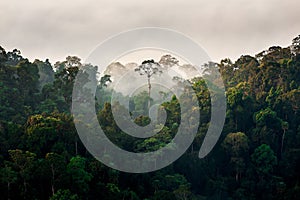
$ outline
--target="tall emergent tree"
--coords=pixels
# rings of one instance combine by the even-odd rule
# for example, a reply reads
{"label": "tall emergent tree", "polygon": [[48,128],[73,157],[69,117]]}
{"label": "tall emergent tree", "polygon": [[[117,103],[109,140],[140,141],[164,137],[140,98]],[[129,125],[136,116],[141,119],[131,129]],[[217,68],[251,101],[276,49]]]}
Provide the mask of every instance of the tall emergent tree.
{"label": "tall emergent tree", "polygon": [[155,62],[152,58],[151,60],[147,60],[143,61],[141,65],[140,65],[136,68],[135,69],[136,72],[139,72],[140,75],[146,75],[148,80],[148,93],[149,97],[148,102],[148,109],[150,108],[151,86],[150,78],[155,74],[162,73],[161,67],[159,63]]}

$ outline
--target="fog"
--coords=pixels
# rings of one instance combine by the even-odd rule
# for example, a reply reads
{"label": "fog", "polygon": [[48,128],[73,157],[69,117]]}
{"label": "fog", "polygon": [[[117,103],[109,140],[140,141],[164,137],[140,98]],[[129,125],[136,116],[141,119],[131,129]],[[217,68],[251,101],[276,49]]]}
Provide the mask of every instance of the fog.
{"label": "fog", "polygon": [[108,1],[90,0],[75,0],[53,1],[30,0],[24,1],[10,0],[12,1],[0,1],[0,30],[1,40],[0,45],[9,50],[16,48],[20,49],[25,57],[32,59],[38,58],[43,60],[49,58],[52,63],[58,60],[62,60],[68,55],[76,55],[84,59],[97,45],[110,36],[129,29],[146,26],[155,26],[173,29],[182,33],[193,39],[206,50],[209,56],[215,61],[228,57],[234,60],[243,54],[255,54],[273,45],[288,46],[293,38],[300,34],[300,1],[296,0],[283,1],[279,0],[254,0],[250,1],[242,0],[212,0],[208,1],[198,0],[183,1],[175,0],[167,0],[163,1],[157,0],[148,1],[134,0],[112,0]]}

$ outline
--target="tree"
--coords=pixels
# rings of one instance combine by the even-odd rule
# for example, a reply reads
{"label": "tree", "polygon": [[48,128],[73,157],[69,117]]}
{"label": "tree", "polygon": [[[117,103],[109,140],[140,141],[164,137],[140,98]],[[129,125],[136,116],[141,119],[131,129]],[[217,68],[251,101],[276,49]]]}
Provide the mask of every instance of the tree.
{"label": "tree", "polygon": [[[54,87],[57,91],[58,95],[61,95],[64,99],[65,102],[69,107],[72,99],[72,95],[73,87],[77,73],[82,65],[79,58],[69,57],[67,57],[67,60],[61,63],[56,63],[55,66],[58,70],[55,75],[55,79],[53,85]],[[75,61],[72,60],[74,59]]]}
{"label": "tree", "polygon": [[239,181],[244,170],[246,165],[244,157],[248,155],[247,154],[249,149],[249,144],[248,146],[249,141],[247,136],[243,133],[242,132],[238,132],[236,133],[231,133],[227,135],[222,145],[227,152],[230,156],[231,157],[231,161],[235,166],[236,175],[235,176],[236,181]]}
{"label": "tree", "polygon": [[7,186],[7,199],[9,200],[10,198],[10,192],[11,184],[15,183],[17,180],[17,172],[16,172],[11,168],[13,167],[11,167],[6,164],[3,168],[0,169],[0,180],[1,182],[6,184]]}
{"label": "tree", "polygon": [[61,190],[61,189],[57,191],[58,192],[54,194],[50,199],[51,200],[79,200],[79,198],[77,194],[73,194],[69,191],[71,190],[66,189],[68,190]]}
{"label": "tree", "polygon": [[256,181],[255,186],[255,193],[256,199],[274,199],[274,195],[272,193],[278,186],[276,185],[280,184],[280,178],[274,176],[274,171],[277,164],[277,159],[273,151],[269,145],[263,144],[256,148],[254,152],[251,156],[251,160],[254,166],[255,173],[253,178]]}
{"label": "tree", "polygon": [[168,191],[162,190],[155,192],[151,199],[152,200],[174,200],[175,198],[175,197],[174,193]]}
{"label": "tree", "polygon": [[252,98],[249,94],[250,90],[249,86],[250,85],[245,82],[241,82],[236,86],[232,87],[228,89],[226,93],[227,95],[227,101],[228,105],[227,116],[228,117],[230,121],[234,121],[235,127],[236,132],[240,130],[244,131],[251,125],[252,109],[252,102],[253,102]]}
{"label": "tree", "polygon": [[137,144],[137,149],[135,149],[139,152],[148,152],[155,151],[165,146],[166,144],[158,139],[159,138],[153,137],[149,138],[148,138],[142,142]]}
{"label": "tree", "polygon": [[39,76],[37,66],[26,59],[21,58],[19,54],[10,52],[6,54],[8,59],[16,59],[11,62],[6,62],[0,63],[0,108],[1,110],[0,117],[5,120],[11,120],[15,122],[19,122],[23,123],[25,118],[30,114],[35,107],[36,103],[38,99],[38,82]]}
{"label": "tree", "polygon": [[234,73],[234,79],[235,79],[237,83],[242,82],[246,82],[253,83],[253,79],[255,76],[258,70],[259,63],[258,62],[254,57],[247,55],[243,55],[245,56],[242,56],[235,62],[234,67],[235,72]]}
{"label": "tree", "polygon": [[163,55],[160,60],[159,63],[161,65],[165,67],[172,67],[178,65],[179,61],[174,57],[168,54],[167,55]]}
{"label": "tree", "polygon": [[86,170],[86,162],[85,158],[78,156],[74,157],[72,157],[68,165],[67,166],[67,172],[71,177],[73,187],[74,191],[76,191],[79,193],[77,194],[84,195],[88,193],[89,187],[88,183],[91,181],[92,177],[92,175],[88,172]]}
{"label": "tree", "polygon": [[187,185],[180,185],[178,189],[177,189],[173,192],[177,200],[189,200],[191,196],[191,192],[189,186]]}
{"label": "tree", "polygon": [[293,55],[295,55],[295,56],[300,54],[300,35],[297,36],[297,37],[292,40],[291,50],[292,50]]}
{"label": "tree", "polygon": [[208,83],[214,85],[218,87],[222,87],[223,83],[222,77],[221,76],[219,72],[218,65],[217,63],[209,61],[209,62],[202,65],[203,71],[203,76],[205,79],[206,83]]}
{"label": "tree", "polygon": [[66,108],[62,111],[70,112],[72,99],[73,87],[76,79],[77,79],[77,83],[81,87],[81,91],[77,90],[76,94],[79,101],[83,96],[86,96],[91,91],[88,89],[84,89],[84,85],[93,81],[97,78],[97,73],[98,67],[90,64],[81,64],[81,59],[75,56],[68,56],[64,62],[58,62],[54,65],[57,70],[55,74],[55,79],[53,83],[53,87],[56,92],[58,97],[62,97]]}
{"label": "tree", "polygon": [[289,126],[288,122],[284,121],[281,121],[281,125],[283,132],[281,142],[281,150],[280,151],[282,156],[284,145],[284,141],[286,133],[287,129],[288,131]]}
{"label": "tree", "polygon": [[45,62],[39,60],[35,60],[34,63],[35,64],[37,65],[39,73],[39,86],[40,90],[42,89],[44,85],[48,84],[52,84],[54,80],[54,72],[51,64],[47,58],[45,61]]}
{"label": "tree", "polygon": [[268,107],[259,111],[254,114],[254,120],[256,124],[256,128],[254,130],[254,136],[253,140],[261,143],[265,143],[269,145],[273,148],[277,150],[278,154],[278,159],[280,156],[280,154],[282,146],[283,133],[280,131],[284,131],[286,130],[286,126],[283,122],[277,115],[277,113]]}
{"label": "tree", "polygon": [[51,187],[52,195],[55,195],[56,191],[56,184],[58,181],[62,176],[66,166],[64,158],[60,155],[55,153],[49,153],[47,154],[46,154],[45,158],[47,162],[49,168],[51,172]]}
{"label": "tree", "polygon": [[14,167],[16,167],[19,171],[19,173],[21,177],[23,180],[23,195],[24,197],[28,195],[27,193],[28,183],[29,181],[32,177],[32,170],[34,167],[35,162],[36,154],[32,153],[28,151],[24,152],[21,150],[17,150],[9,150],[9,154],[12,160]]}
{"label": "tree", "polygon": [[122,191],[122,195],[124,200],[140,200],[140,199],[134,191],[126,190],[124,191]]}
{"label": "tree", "polygon": [[161,67],[159,63],[158,63],[153,60],[144,60],[141,65],[137,66],[139,67],[134,69],[136,70],[134,71],[139,72],[140,75],[145,75],[147,76],[148,84],[148,94],[149,98],[148,103],[148,110],[150,107],[151,89],[151,84],[150,80],[153,74],[154,75],[160,73],[162,73]]}
{"label": "tree", "polygon": [[133,116],[133,118],[135,118],[142,115],[147,115],[147,108],[149,108],[149,100],[151,103],[151,100],[148,92],[148,95],[146,91],[142,91],[142,92],[138,94],[133,97],[134,107],[134,111],[132,112]]}
{"label": "tree", "polygon": [[60,71],[67,68],[81,68],[82,66],[81,59],[76,56],[67,56],[65,61],[61,62],[56,62],[54,66],[57,70],[58,71]]}
{"label": "tree", "polygon": [[1,45],[0,48],[0,62],[1,64],[7,61],[7,54],[5,50]]}
{"label": "tree", "polygon": [[234,75],[235,71],[235,67],[232,62],[229,58],[227,58],[222,60],[221,61],[219,65],[218,63],[218,67],[222,77],[224,81],[225,86],[231,86],[236,82],[232,82],[233,80]]}
{"label": "tree", "polygon": [[[159,190],[163,190],[173,192],[180,188],[181,186],[185,186],[183,188],[190,190],[190,184],[183,175],[176,173],[174,174],[166,174],[162,176],[159,174],[156,175],[158,176],[153,177],[152,184],[155,185],[156,189]],[[180,191],[182,189],[181,187]]]}
{"label": "tree", "polygon": [[202,123],[208,123],[210,119],[211,105],[210,91],[208,89],[204,79],[200,78],[194,78],[190,81],[192,81],[193,85],[192,85],[199,102],[200,112],[201,113],[200,118]]}
{"label": "tree", "polygon": [[99,88],[101,89],[108,86],[109,85],[107,84],[112,82],[110,78],[111,78],[111,75],[105,75],[101,77],[100,82]]}
{"label": "tree", "polygon": [[18,77],[17,77],[16,81],[19,87],[18,87],[25,101],[25,105],[30,105],[28,106],[34,107],[35,102],[33,101],[37,94],[39,90],[38,91],[39,85],[39,78],[38,67],[34,64],[31,63],[26,60],[22,60],[15,66],[16,68],[17,73]]}
{"label": "tree", "polygon": [[263,144],[261,145],[255,149],[254,153],[251,155],[251,159],[253,163],[258,174],[262,175],[264,176],[269,175],[273,172],[274,168],[277,163],[277,159],[273,151],[270,147],[269,145]]}
{"label": "tree", "polygon": [[7,64],[12,66],[17,65],[20,61],[25,60],[29,61],[27,60],[29,59],[24,59],[21,54],[21,51],[17,49],[12,50],[14,51],[8,52],[7,53],[7,62],[6,62]]}
{"label": "tree", "polygon": [[25,136],[27,140],[26,145],[30,151],[36,152],[39,156],[43,156],[48,152],[52,151],[52,149],[53,145],[59,141],[58,139],[59,137],[58,128],[61,124],[62,123],[61,119],[57,118],[53,116],[39,115],[34,115],[29,117],[26,124],[25,125],[26,129],[25,130]]}

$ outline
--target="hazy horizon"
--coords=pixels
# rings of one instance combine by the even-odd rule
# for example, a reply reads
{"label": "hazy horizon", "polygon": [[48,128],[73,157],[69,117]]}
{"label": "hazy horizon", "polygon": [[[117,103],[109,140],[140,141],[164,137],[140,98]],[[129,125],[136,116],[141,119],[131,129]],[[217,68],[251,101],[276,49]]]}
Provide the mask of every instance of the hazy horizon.
{"label": "hazy horizon", "polygon": [[233,0],[223,1],[214,0],[208,1],[181,1],[177,0],[173,1],[168,0],[163,2],[156,0],[150,2],[134,0],[124,1],[113,0],[108,2],[91,0],[83,1],[78,0],[54,1],[43,1],[31,0],[24,2],[13,0],[9,1],[1,1],[0,25],[1,44],[8,52],[16,48],[21,50],[23,56],[28,58],[32,61],[36,59],[44,60],[49,57],[51,63],[64,60],[67,55],[76,55],[84,60],[99,44],[109,37],[123,31],[146,26],[169,28],[180,32],[191,38],[203,48],[215,63],[226,57],[235,60],[242,55],[248,54],[253,55],[272,46],[280,46],[285,47],[290,45],[293,38],[300,34],[300,13],[298,9],[300,5],[300,1],[294,0],[286,1],[274,0],[258,1]]}

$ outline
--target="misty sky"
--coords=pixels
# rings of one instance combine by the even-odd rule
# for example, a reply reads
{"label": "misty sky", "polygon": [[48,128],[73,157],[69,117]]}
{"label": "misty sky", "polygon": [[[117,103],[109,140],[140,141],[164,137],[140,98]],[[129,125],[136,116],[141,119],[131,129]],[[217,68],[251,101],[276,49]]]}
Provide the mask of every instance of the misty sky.
{"label": "misty sky", "polygon": [[145,26],[155,26],[173,29],[183,33],[193,39],[205,49],[214,62],[227,57],[234,60],[244,53],[253,55],[273,45],[286,46],[290,45],[293,38],[300,34],[300,0],[294,0],[177,0],[111,0],[107,1],[97,0],[28,0],[24,1],[14,0],[6,1],[0,0],[0,45],[9,50],[16,48],[20,49],[23,55],[31,60],[38,58],[44,60],[48,57],[52,63],[59,60],[63,60],[68,55],[76,55],[84,59],[101,42],[110,36],[129,29]]}

